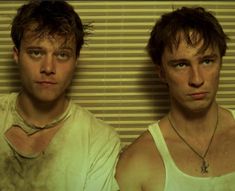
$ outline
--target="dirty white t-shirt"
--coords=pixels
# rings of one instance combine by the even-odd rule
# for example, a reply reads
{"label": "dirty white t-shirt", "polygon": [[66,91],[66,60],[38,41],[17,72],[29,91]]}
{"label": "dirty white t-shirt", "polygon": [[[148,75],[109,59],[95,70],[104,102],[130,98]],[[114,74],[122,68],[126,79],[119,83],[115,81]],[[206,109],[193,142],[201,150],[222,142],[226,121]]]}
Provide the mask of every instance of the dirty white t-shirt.
{"label": "dirty white t-shirt", "polygon": [[46,149],[36,157],[28,157],[22,156],[13,149],[9,144],[4,134],[12,125],[14,111],[17,94],[14,93],[0,97],[0,184],[0,190],[3,191],[114,191],[119,189],[114,178],[115,165],[120,148],[120,141],[116,132],[109,126],[94,117],[91,113],[75,104],[71,100],[67,110],[69,117],[64,121],[64,125],[56,134]]}

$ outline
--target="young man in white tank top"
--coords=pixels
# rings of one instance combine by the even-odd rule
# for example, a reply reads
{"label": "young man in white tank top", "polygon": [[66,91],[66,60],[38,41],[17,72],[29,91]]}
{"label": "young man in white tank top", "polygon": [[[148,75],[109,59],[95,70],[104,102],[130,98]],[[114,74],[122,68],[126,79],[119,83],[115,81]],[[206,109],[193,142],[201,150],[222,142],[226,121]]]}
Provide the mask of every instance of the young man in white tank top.
{"label": "young man in white tank top", "polygon": [[216,191],[235,190],[235,154],[234,150],[235,144],[235,112],[221,107],[216,101],[216,95],[218,88],[220,72],[222,64],[222,57],[225,55],[227,47],[227,37],[218,21],[212,14],[201,7],[193,8],[182,7],[170,13],[164,14],[159,21],[157,21],[151,33],[147,48],[152,61],[156,64],[156,70],[158,75],[163,82],[167,84],[169,91],[169,95],[171,106],[168,114],[157,122],[149,126],[148,130],[144,133],[122,153],[118,162],[116,175],[121,191]]}

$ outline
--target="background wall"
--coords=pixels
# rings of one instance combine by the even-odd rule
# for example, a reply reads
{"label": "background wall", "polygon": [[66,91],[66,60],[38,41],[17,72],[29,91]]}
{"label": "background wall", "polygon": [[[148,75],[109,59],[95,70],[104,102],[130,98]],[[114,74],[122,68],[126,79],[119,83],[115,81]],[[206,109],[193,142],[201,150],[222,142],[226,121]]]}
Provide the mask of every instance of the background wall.
{"label": "background wall", "polygon": [[[147,55],[145,49],[151,29],[160,15],[182,6],[202,6],[214,13],[231,39],[228,44],[229,48],[225,57],[221,73],[220,86],[217,97],[218,101],[225,107],[235,109],[235,2],[228,1],[135,1],[67,1],[74,6],[84,23],[93,23],[93,34],[86,38],[87,43],[82,50],[79,65],[69,95],[79,104],[91,111],[97,117],[102,119],[114,127],[119,133],[124,145],[129,144],[145,130],[149,124],[157,120],[168,111],[169,105],[167,90],[164,84],[160,82],[155,73],[155,69]],[[10,37],[10,24],[17,8],[26,1],[19,1],[0,1],[0,94],[4,94],[10,92],[19,90],[20,84],[17,72],[17,66],[13,63],[12,56],[12,43]]]}

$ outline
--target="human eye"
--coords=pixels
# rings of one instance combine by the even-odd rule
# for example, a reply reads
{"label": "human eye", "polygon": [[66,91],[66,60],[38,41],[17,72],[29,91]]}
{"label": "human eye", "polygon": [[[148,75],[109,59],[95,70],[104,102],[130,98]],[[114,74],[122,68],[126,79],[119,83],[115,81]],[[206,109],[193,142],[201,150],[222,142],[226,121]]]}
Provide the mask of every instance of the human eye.
{"label": "human eye", "polygon": [[214,59],[210,59],[208,58],[203,60],[202,59],[202,64],[207,65],[209,65],[213,63],[214,61]]}
{"label": "human eye", "polygon": [[176,68],[185,68],[188,64],[184,62],[177,62],[179,63],[175,63],[174,66]]}
{"label": "human eye", "polygon": [[26,52],[28,53],[30,57],[35,58],[39,58],[43,55],[43,51],[38,49],[30,49]]}
{"label": "human eye", "polygon": [[72,54],[66,51],[60,51],[56,53],[56,57],[60,60],[64,61],[70,59],[71,55]]}

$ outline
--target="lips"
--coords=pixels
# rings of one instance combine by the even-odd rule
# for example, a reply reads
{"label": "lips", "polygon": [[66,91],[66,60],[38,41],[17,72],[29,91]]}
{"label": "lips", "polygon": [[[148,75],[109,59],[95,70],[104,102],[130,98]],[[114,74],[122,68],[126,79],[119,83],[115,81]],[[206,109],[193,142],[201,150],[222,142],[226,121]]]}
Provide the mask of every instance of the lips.
{"label": "lips", "polygon": [[56,85],[57,83],[53,81],[49,81],[46,80],[42,81],[38,81],[35,83],[43,87],[50,87]]}
{"label": "lips", "polygon": [[56,84],[56,82],[48,81],[40,81],[36,83],[43,84]]}
{"label": "lips", "polygon": [[195,93],[189,94],[190,97],[195,100],[201,100],[205,98],[207,96],[208,92],[199,92]]}

